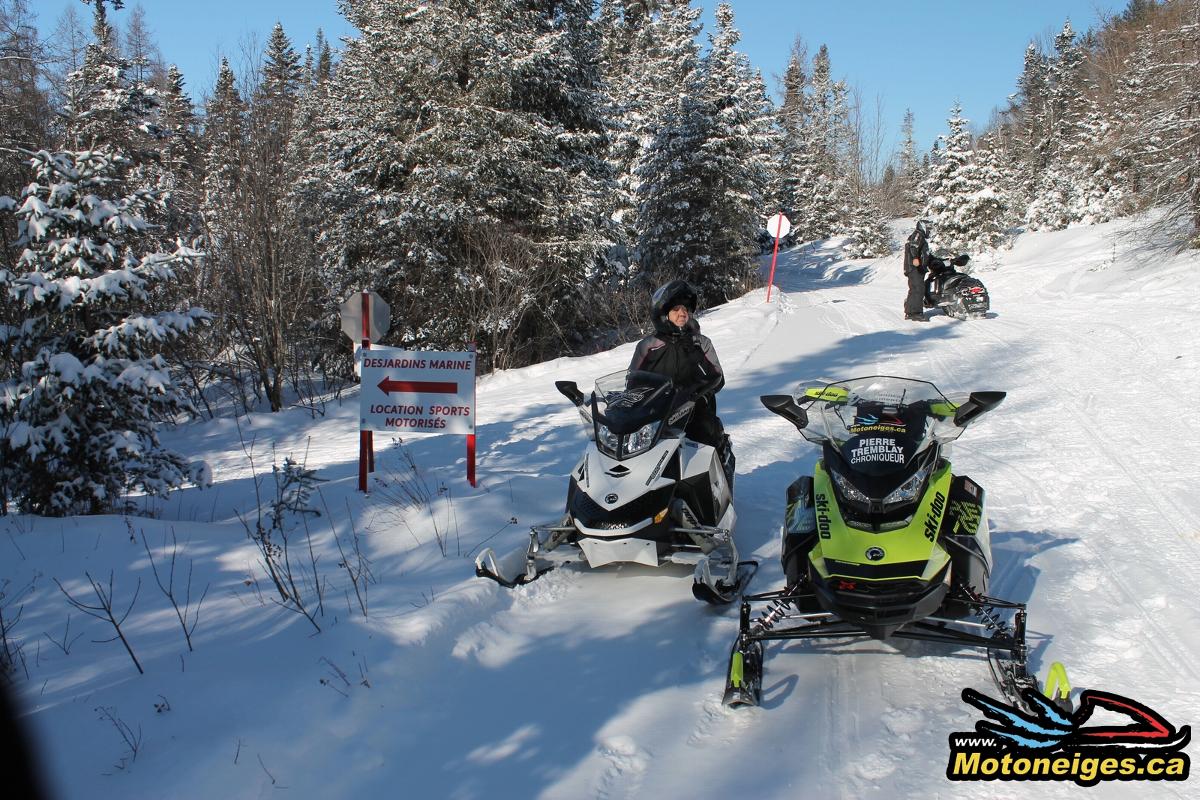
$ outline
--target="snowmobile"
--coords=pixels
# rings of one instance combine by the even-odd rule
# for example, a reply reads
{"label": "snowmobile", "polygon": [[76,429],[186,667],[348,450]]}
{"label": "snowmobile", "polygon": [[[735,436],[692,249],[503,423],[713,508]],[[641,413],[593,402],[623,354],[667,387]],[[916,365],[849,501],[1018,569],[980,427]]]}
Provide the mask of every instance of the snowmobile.
{"label": "snowmobile", "polygon": [[722,460],[717,448],[687,439],[684,431],[697,400],[711,384],[694,393],[680,392],[670,378],[646,371],[625,371],[598,378],[594,390],[587,398],[573,381],[556,381],[556,388],[578,408],[589,434],[589,444],[570,477],[564,516],[556,524],[532,526],[527,544],[499,558],[489,547],[476,558],[476,573],[509,588],[524,584],[565,563],[583,561],[593,568],[615,563],[639,563],[655,567],[668,562],[693,566],[693,593],[698,599],[718,605],[735,600],[758,563],[750,561],[740,562],[732,533],[737,518],[732,503],[734,459],[727,447]]}
{"label": "snowmobile", "polygon": [[986,288],[981,281],[964,271],[960,272],[954,267],[965,267],[971,259],[967,254],[962,254],[948,261],[943,258],[934,258],[926,285],[924,303],[926,308],[941,308],[948,316],[958,319],[983,318],[990,308],[990,299]]}
{"label": "snowmobile", "polygon": [[967,398],[949,399],[930,382],[900,377],[871,376],[842,381],[801,385],[794,395],[766,395],[759,398],[767,409],[792,423],[804,438],[822,447],[812,475],[799,476],[787,489],[785,517],[781,530],[781,559],[786,582],[782,590],[744,596],[740,611],[739,633],[731,651],[724,698],[726,706],[756,705],[760,703],[765,643],[778,640],[830,638],[914,639],[987,650],[996,685],[1010,699],[1037,685],[1027,673],[1026,606],[987,595],[992,559],[984,489],[967,476],[952,473],[947,447],[972,422],[1001,403],[1006,393],[995,391],[972,392]]}

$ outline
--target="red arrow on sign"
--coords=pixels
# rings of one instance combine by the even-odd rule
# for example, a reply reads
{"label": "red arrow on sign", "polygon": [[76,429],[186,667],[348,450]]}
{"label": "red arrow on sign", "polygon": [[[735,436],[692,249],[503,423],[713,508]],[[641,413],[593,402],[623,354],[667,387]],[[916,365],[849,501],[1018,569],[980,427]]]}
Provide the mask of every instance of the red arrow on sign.
{"label": "red arrow on sign", "polygon": [[419,393],[458,394],[458,384],[454,382],[410,381],[397,381],[386,377],[378,384],[378,388],[385,393]]}

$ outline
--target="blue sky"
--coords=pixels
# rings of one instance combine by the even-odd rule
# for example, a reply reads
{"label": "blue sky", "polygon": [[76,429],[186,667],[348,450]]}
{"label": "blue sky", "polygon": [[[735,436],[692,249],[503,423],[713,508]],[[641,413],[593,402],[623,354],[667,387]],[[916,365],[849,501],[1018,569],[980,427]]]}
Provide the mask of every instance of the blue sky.
{"label": "blue sky", "polygon": [[[796,36],[804,38],[811,57],[823,42],[829,47],[834,74],[855,86],[872,117],[877,103],[884,128],[884,158],[896,143],[905,108],[912,108],[919,149],[927,150],[944,130],[949,109],[957,99],[975,128],[983,127],[996,107],[1003,106],[1021,70],[1026,45],[1032,38],[1048,43],[1068,17],[1078,33],[1095,25],[1101,13],[1118,14],[1126,5],[1125,0],[773,0],[733,0],[735,22],[742,34],[740,48],[762,72],[773,95]],[[298,49],[314,40],[318,27],[335,40],[354,31],[337,11],[335,0],[128,0],[125,10],[114,12],[114,19],[123,20],[138,3],[146,10],[146,22],[167,61],[179,64],[194,100],[199,101],[213,85],[220,55],[227,55],[235,68],[242,62],[242,45],[253,38],[261,45],[278,19]],[[66,8],[73,5],[89,29],[92,9],[78,0],[35,0],[41,31],[48,33]],[[713,29],[712,9],[716,0],[700,0],[706,33]]]}

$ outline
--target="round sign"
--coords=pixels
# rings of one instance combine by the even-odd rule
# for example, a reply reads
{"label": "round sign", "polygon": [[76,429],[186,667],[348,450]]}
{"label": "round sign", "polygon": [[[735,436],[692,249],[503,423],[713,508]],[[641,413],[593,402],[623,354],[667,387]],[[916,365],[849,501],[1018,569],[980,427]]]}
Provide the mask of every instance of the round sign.
{"label": "round sign", "polygon": [[766,227],[768,231],[773,238],[782,238],[787,236],[791,229],[791,223],[783,213],[779,213],[766,219]]}
{"label": "round sign", "polygon": [[[361,342],[363,338],[363,310],[362,293],[358,292],[353,294],[340,305],[341,329],[353,342]],[[368,291],[369,315],[368,338],[372,343],[380,340],[387,332],[390,327],[390,306],[378,295],[372,291]]]}

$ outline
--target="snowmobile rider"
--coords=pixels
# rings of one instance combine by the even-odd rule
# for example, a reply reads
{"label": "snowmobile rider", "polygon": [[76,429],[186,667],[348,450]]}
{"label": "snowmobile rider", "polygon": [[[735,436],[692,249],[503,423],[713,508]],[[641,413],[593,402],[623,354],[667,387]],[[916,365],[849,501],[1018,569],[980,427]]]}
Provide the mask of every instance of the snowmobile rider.
{"label": "snowmobile rider", "polygon": [[[673,280],[656,290],[652,297],[651,312],[655,333],[642,339],[635,348],[629,369],[649,371],[670,377],[684,398],[691,396],[696,404],[684,434],[691,440],[716,447],[732,485],[733,457],[729,440],[717,415],[715,395],[724,385],[723,371],[710,339],[700,333],[699,325],[694,316],[698,302],[698,294],[685,280]],[[701,394],[692,396],[699,389]]]}
{"label": "snowmobile rider", "polygon": [[930,265],[932,257],[928,241],[933,232],[933,223],[925,218],[917,221],[915,229],[905,242],[904,249],[904,272],[908,285],[908,291],[904,305],[905,320],[928,322],[924,312],[925,274]]}

